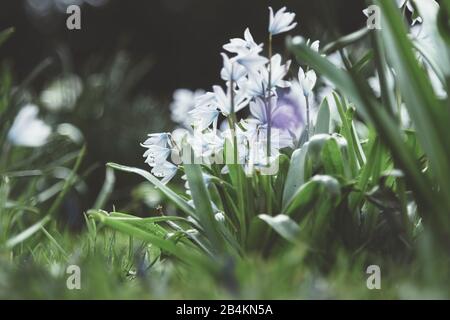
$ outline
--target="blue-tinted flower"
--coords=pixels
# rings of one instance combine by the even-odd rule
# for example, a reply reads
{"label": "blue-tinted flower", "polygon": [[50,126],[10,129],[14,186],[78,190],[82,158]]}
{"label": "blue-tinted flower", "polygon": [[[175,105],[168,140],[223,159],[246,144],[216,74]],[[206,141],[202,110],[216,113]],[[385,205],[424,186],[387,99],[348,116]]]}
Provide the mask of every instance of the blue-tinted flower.
{"label": "blue-tinted flower", "polygon": [[174,122],[187,126],[189,125],[190,121],[188,113],[190,111],[195,107],[197,98],[204,94],[203,90],[192,91],[187,89],[179,89],[174,92],[173,97],[173,101],[170,106],[171,112],[171,117]]}
{"label": "blue-tinted flower", "polygon": [[189,112],[191,119],[191,123],[194,127],[196,129],[201,131],[209,127],[212,123],[216,123],[219,115],[219,112],[215,106],[209,105],[202,105],[204,106],[197,107]]}
{"label": "blue-tinted flower", "polygon": [[[285,131],[291,132],[295,134],[303,127],[303,121],[302,111],[303,107],[298,99],[291,95],[291,89],[283,89],[278,94],[278,96],[272,96],[270,99],[271,115],[271,124],[272,128],[276,128]],[[267,109],[268,107],[266,99],[257,98],[250,103],[250,112],[256,122],[261,126],[266,127],[268,122]]]}
{"label": "blue-tinted flower", "polygon": [[286,12],[286,7],[279,9],[274,16],[273,9],[269,7],[270,14],[269,19],[269,27],[268,32],[274,35],[289,31],[296,27],[297,23],[293,21],[295,17],[295,13]]}
{"label": "blue-tinted flower", "polygon": [[246,76],[247,72],[246,68],[242,65],[238,63],[237,63],[235,58],[231,59],[226,55],[227,54],[222,53],[223,61],[223,67],[221,71],[221,78],[226,81],[233,81],[237,83],[239,83],[242,78]]}
{"label": "blue-tinted flower", "polygon": [[160,164],[155,165],[151,171],[151,172],[155,177],[162,178],[161,183],[165,184],[169,182],[175,175],[177,172],[178,168],[179,167],[167,161]]}
{"label": "blue-tinted flower", "polygon": [[[284,88],[289,86],[290,85],[288,81],[283,80],[289,70],[291,62],[292,61],[288,60],[285,65],[281,64],[282,59],[280,54],[276,54],[272,56],[271,63],[270,62],[271,71],[270,88],[279,87],[280,87]],[[269,74],[265,75],[265,79],[267,87],[269,87],[269,82],[268,75]]]}
{"label": "blue-tinted flower", "polygon": [[247,53],[249,51],[254,50],[260,52],[262,49],[263,44],[257,44],[254,40],[252,35],[251,34],[249,29],[247,28],[244,33],[244,39],[236,38],[231,39],[229,43],[224,45],[223,48],[230,53],[243,54]]}
{"label": "blue-tinted flower", "polygon": [[305,97],[308,97],[312,91],[316,83],[317,79],[317,78],[316,74],[314,70],[310,70],[305,73],[303,69],[300,66],[298,76],[299,82],[303,90]]}
{"label": "blue-tinted flower", "polygon": [[257,48],[255,48],[250,50],[235,57],[236,61],[247,69],[248,73],[251,74],[257,73],[261,68],[267,64],[269,60],[265,57],[264,57],[259,54],[260,50]]}
{"label": "blue-tinted flower", "polygon": [[171,163],[167,161],[168,156],[170,155],[172,150],[172,146],[170,142],[170,135],[167,133],[158,133],[154,134],[148,134],[149,138],[145,142],[140,145],[147,149],[143,155],[146,159],[145,161],[148,165],[152,167],[151,173],[157,177],[162,178],[161,182],[165,184],[173,178],[177,171],[178,167]]}
{"label": "blue-tinted flower", "polygon": [[237,90],[231,89],[228,85],[226,94],[222,87],[218,86],[213,86],[213,90],[215,95],[215,100],[213,104],[227,117],[231,112],[232,107],[231,94],[231,90],[234,90],[233,98],[233,102],[234,112],[238,112],[248,105],[249,100],[246,94],[241,90]]}

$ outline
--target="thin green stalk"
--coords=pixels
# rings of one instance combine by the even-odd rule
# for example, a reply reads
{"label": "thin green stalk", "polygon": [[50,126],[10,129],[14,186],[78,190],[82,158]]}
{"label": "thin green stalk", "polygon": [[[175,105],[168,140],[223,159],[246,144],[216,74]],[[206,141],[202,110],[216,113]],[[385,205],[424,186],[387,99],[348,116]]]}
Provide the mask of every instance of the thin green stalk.
{"label": "thin green stalk", "polygon": [[[267,167],[270,167],[271,147],[271,119],[272,115],[271,96],[272,67],[271,63],[272,55],[272,35],[273,34],[269,33],[269,43],[268,47],[269,61],[268,86],[268,97],[266,97],[267,119],[268,120],[267,127]],[[270,194],[267,194],[267,213],[270,214],[272,213],[272,200]],[[271,176],[268,176],[266,180],[266,190],[271,190]]]}

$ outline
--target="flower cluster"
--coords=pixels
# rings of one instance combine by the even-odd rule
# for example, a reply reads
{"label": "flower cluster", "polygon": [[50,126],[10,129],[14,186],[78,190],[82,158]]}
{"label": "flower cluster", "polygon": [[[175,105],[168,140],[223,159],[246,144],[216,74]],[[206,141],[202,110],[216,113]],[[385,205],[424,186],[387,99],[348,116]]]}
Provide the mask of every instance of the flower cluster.
{"label": "flower cluster", "polygon": [[[256,42],[248,27],[244,32],[243,38],[233,38],[222,47],[223,66],[220,72],[221,79],[226,83],[222,86],[215,84],[209,92],[180,89],[175,92],[174,101],[171,106],[172,119],[183,127],[171,133],[150,134],[148,139],[141,145],[147,149],[144,155],[147,163],[153,168],[151,172],[165,183],[176,174],[178,161],[168,161],[168,157],[185,160],[186,143],[197,158],[201,158],[203,164],[219,163],[224,165],[221,173],[226,173],[230,164],[228,152],[235,156],[233,160],[244,166],[245,171],[249,174],[256,170],[260,170],[276,162],[283,148],[294,148],[303,130],[309,126],[309,116],[306,111],[309,107],[312,92],[316,82],[316,74],[312,69],[304,70],[300,67],[297,72],[293,72],[297,77],[288,81],[286,77],[291,72],[291,60],[283,61],[281,54],[272,54],[272,37],[291,30],[296,27],[295,14],[286,11],[285,6],[276,12],[269,7],[268,48],[268,56],[261,55],[265,44]],[[319,51],[319,42],[315,41],[310,45],[315,51]],[[250,114],[247,118],[240,117],[241,114]],[[227,144],[233,147],[226,148]]]}

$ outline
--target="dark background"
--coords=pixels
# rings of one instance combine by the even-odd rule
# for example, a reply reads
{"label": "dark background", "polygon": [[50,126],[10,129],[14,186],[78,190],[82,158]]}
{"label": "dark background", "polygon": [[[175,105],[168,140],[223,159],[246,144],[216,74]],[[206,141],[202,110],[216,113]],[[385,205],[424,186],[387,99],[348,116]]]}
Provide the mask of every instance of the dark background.
{"label": "dark background", "polygon": [[[1,50],[1,56],[13,59],[15,75],[20,79],[26,76],[30,70],[46,57],[54,55],[56,50],[63,48],[70,53],[70,66],[76,71],[92,56],[107,57],[119,49],[126,49],[134,58],[151,57],[154,63],[152,70],[141,84],[143,89],[147,90],[159,97],[166,98],[178,87],[197,88],[208,88],[217,81],[221,63],[220,51],[223,44],[233,37],[241,37],[247,25],[251,30],[257,42],[265,42],[268,19],[268,4],[276,10],[283,6],[296,13],[299,24],[291,33],[326,40],[335,36],[331,33],[344,34],[361,27],[365,20],[361,12],[364,5],[364,0],[298,0],[294,1],[230,0],[103,0],[104,5],[97,7],[85,3],[81,6],[82,16],[82,29],[78,31],[69,31],[65,26],[65,21],[68,15],[56,9],[44,10],[44,15],[30,9],[32,2],[45,7],[46,2],[77,3],[77,1],[63,0],[0,0],[0,29],[10,26],[17,27],[15,37]],[[338,21],[339,29],[325,31],[331,20]],[[282,37],[277,37],[277,44],[282,45]]]}

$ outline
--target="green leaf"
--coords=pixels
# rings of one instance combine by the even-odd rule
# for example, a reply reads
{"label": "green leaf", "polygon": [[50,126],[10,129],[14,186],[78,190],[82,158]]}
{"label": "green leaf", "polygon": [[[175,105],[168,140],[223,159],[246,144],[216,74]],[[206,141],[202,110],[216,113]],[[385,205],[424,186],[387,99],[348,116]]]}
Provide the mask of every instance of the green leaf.
{"label": "green leaf", "polygon": [[294,195],[282,213],[290,216],[293,212],[298,211],[304,213],[309,211],[313,207],[316,202],[320,200],[325,202],[325,199],[320,199],[324,193],[332,199],[335,199],[339,197],[341,192],[339,182],[334,178],[329,176],[321,175],[315,175],[311,180],[300,187],[300,188]]}
{"label": "green leaf", "polygon": [[317,134],[327,134],[331,133],[330,130],[330,110],[327,97],[325,98],[320,105],[317,117],[315,129],[314,133]]}
{"label": "green leaf", "polygon": [[367,28],[363,28],[361,29],[356,31],[348,35],[346,35],[333,42],[330,43],[325,46],[322,51],[326,54],[329,54],[344,48],[361,40],[369,33],[369,29]]}
{"label": "green leaf", "polygon": [[414,191],[418,201],[425,208],[431,208],[435,207],[435,196],[429,180],[420,171],[418,162],[414,156],[414,153],[405,145],[403,137],[396,122],[392,119],[385,109],[377,102],[370,90],[368,84],[356,74],[349,75],[343,70],[339,69],[330,62],[303,44],[292,44],[288,39],[288,46],[302,63],[308,63],[320,73],[337,86],[339,90],[354,102],[362,116],[371,122],[376,128],[384,143],[388,145],[396,162],[404,171],[408,178],[410,185]]}
{"label": "green leaf", "polygon": [[0,46],[7,41],[14,32],[16,30],[12,27],[7,29],[6,29],[0,32]]}
{"label": "green leaf", "polygon": [[127,221],[117,220],[117,218],[109,217],[105,212],[97,210],[91,210],[88,216],[98,221],[115,230],[134,237],[152,244],[163,250],[168,252],[186,262],[192,262],[194,255],[185,249],[181,248],[181,246],[177,246],[172,240],[166,238],[158,232],[148,228],[143,229],[142,225],[130,223]]}
{"label": "green leaf", "polygon": [[349,176],[349,171],[346,173],[344,161],[340,148],[336,139],[329,139],[325,144],[322,150],[322,161],[325,168],[325,174],[335,175],[343,177]]}
{"label": "green leaf", "polygon": [[[425,152],[430,160],[433,175],[439,183],[441,190],[447,195],[442,198],[445,209],[450,211],[450,167],[448,161],[450,157],[450,135],[448,135],[448,125],[450,121],[450,111],[447,105],[443,105],[436,97],[433,89],[425,71],[418,64],[412,44],[407,35],[400,13],[393,2],[387,1],[376,1],[382,10],[383,24],[382,35],[386,44],[388,57],[396,71],[398,79],[398,85],[401,91],[407,108],[417,130],[417,136]],[[442,65],[448,64],[448,55],[441,61]]]}
{"label": "green leaf", "polygon": [[169,188],[163,184],[155,177],[150,173],[144,170],[138,168],[121,165],[114,163],[107,163],[107,167],[108,166],[114,169],[126,172],[134,173],[139,175],[143,177],[150,182],[156,187],[160,189],[162,193],[168,197],[178,208],[187,214],[197,219],[198,218],[193,208],[186,201],[173,191]]}
{"label": "green leaf", "polygon": [[285,208],[290,200],[301,186],[305,183],[305,173],[306,157],[308,150],[308,144],[304,144],[300,149],[295,150],[292,154],[289,168],[283,193],[283,208]]}
{"label": "green leaf", "polygon": [[287,216],[282,214],[275,216],[271,216],[264,214],[257,216],[266,223],[270,226],[280,235],[287,240],[295,243],[298,238],[300,233],[300,229],[298,225],[291,218]]}
{"label": "green leaf", "polygon": [[200,165],[196,164],[185,164],[184,167],[195,208],[199,221],[211,243],[217,252],[221,252],[224,248],[223,239],[220,235],[218,226],[214,214],[209,193],[204,183],[203,177]]}

